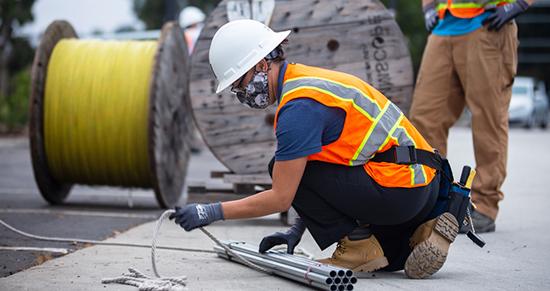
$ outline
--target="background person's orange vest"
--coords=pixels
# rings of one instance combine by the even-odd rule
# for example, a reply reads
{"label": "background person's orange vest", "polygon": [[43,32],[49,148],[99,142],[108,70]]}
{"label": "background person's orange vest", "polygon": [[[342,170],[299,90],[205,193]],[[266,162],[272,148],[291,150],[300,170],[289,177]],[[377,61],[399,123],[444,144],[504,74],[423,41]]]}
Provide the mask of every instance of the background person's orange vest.
{"label": "background person's orange vest", "polygon": [[440,19],[443,19],[447,10],[449,10],[452,15],[459,18],[472,18],[477,16],[483,13],[487,9],[494,8],[498,6],[510,3],[516,2],[516,0],[498,0],[494,1],[488,0],[436,0],[437,5],[436,6]]}
{"label": "background person's orange vest", "polygon": [[307,160],[314,160],[351,166],[363,166],[368,174],[379,184],[386,187],[403,187],[410,188],[428,185],[435,175],[435,170],[419,164],[409,165],[402,165],[382,162],[378,163],[368,161],[375,153],[384,151],[393,146],[413,146],[417,148],[433,152],[432,148],[412,125],[397,106],[392,103],[381,93],[357,77],[347,74],[299,64],[289,64],[284,77],[281,100],[276,113],[274,126],[276,130],[279,111],[290,101],[297,98],[311,98],[326,106],[340,108],[346,112],[344,124],[340,137],[330,144],[323,146],[321,152],[309,156]]}

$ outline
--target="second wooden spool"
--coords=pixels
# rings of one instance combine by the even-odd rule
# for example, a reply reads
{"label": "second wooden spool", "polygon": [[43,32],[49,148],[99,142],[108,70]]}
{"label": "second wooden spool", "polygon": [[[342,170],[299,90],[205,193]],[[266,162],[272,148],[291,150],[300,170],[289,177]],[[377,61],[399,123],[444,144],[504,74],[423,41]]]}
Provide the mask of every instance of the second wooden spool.
{"label": "second wooden spool", "polygon": [[[358,76],[380,90],[406,113],[410,106],[413,84],[413,76],[411,58],[403,36],[392,14],[377,0],[354,1],[338,0],[311,0],[291,1],[277,0],[269,26],[276,31],[292,29],[286,49],[287,59],[290,61],[342,71]],[[208,61],[208,52],[212,38],[217,30],[228,21],[228,4],[235,8],[235,1],[226,0],[221,2],[208,18],[193,52],[190,88],[193,113],[196,123],[206,143],[215,156],[231,171],[238,174],[266,173],[268,163],[274,154],[275,144],[273,126],[274,108],[266,111],[251,110],[243,106],[226,90],[219,94],[215,94],[216,82]]]}

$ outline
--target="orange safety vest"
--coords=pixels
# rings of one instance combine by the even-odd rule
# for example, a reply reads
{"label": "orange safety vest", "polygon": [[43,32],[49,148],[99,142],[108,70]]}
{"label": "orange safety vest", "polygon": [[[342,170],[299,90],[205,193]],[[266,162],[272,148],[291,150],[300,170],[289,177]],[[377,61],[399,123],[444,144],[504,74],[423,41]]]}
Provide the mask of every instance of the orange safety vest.
{"label": "orange safety vest", "polygon": [[290,101],[299,98],[311,98],[326,106],[339,108],[345,111],[346,115],[342,131],[338,139],[330,144],[323,146],[321,152],[308,156],[308,160],[314,160],[350,166],[363,166],[366,172],[379,184],[386,187],[401,187],[410,188],[424,186],[430,183],[435,175],[436,170],[420,164],[404,165],[382,162],[368,162],[376,153],[385,151],[394,146],[413,146],[433,153],[433,149],[404,115],[398,107],[390,101],[381,93],[357,77],[345,73],[297,64],[288,64],[284,77],[280,102],[276,112],[274,127],[276,131],[278,114],[283,107]]}
{"label": "orange safety vest", "polygon": [[442,19],[444,18],[446,10],[449,10],[452,15],[459,18],[472,18],[477,16],[483,13],[487,9],[492,8],[509,3],[517,2],[514,0],[459,0],[436,0],[437,5],[436,8],[439,14],[439,18]]}

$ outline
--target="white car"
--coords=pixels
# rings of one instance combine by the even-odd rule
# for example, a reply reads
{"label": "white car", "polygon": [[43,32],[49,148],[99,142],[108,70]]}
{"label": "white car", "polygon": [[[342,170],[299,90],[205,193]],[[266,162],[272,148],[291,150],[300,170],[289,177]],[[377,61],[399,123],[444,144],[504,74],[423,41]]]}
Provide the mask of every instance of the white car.
{"label": "white car", "polygon": [[544,84],[542,81],[538,82],[533,78],[529,77],[516,77],[512,89],[512,97],[509,109],[509,122],[512,124],[518,124],[522,125],[526,128],[532,128],[539,125],[542,128],[546,128],[549,121],[549,103]]}

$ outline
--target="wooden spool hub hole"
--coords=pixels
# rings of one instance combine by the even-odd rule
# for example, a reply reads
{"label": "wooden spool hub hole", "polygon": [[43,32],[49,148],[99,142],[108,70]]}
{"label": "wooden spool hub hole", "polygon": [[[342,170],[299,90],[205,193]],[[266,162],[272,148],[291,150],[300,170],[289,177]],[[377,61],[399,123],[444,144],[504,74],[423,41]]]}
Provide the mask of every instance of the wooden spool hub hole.
{"label": "wooden spool hub hole", "polygon": [[334,52],[338,49],[340,45],[338,41],[333,39],[332,39],[327,42],[327,47],[329,51]]}

